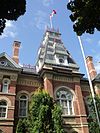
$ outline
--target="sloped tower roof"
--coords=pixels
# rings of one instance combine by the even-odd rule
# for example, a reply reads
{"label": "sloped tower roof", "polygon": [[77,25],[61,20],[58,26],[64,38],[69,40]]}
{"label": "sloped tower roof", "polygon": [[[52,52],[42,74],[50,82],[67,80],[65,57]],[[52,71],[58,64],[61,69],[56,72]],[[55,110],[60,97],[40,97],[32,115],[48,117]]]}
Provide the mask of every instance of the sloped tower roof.
{"label": "sloped tower roof", "polygon": [[73,59],[71,55],[67,49],[65,47],[61,39],[61,32],[60,34],[58,30],[56,30],[47,28],[47,29],[45,33],[39,49],[38,52],[38,57],[37,61],[36,66],[38,73],[41,69],[46,68],[51,69],[55,67],[62,69],[67,69],[78,72],[79,68],[75,61]]}

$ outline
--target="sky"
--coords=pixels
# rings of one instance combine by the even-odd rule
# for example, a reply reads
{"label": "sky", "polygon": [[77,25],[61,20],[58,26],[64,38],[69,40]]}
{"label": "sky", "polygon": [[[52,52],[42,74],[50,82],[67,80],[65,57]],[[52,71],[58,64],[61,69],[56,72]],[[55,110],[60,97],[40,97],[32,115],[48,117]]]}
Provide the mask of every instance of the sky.
{"label": "sky", "polygon": [[[19,17],[17,21],[7,21],[6,26],[4,32],[0,38],[0,53],[5,52],[11,57],[12,57],[12,45],[15,40],[20,41],[21,43],[20,51],[19,56],[20,60],[20,64],[29,64],[33,66],[35,65],[37,56],[37,52],[43,38],[43,36],[45,32],[45,28],[46,26],[50,26],[50,22],[49,17],[52,11],[52,10],[56,10],[57,14],[52,18],[53,26],[55,29],[59,29],[60,33],[62,34],[61,37],[64,44],[67,49],[71,54],[73,58],[79,66],[80,68],[80,72],[84,74],[86,74],[86,72],[82,55],[79,43],[77,38],[76,33],[73,32],[73,24],[69,18],[69,16],[71,12],[67,10],[67,6],[68,0],[27,0],[27,3],[26,12],[23,16]],[[92,56],[94,61],[95,66],[98,73],[100,72],[100,33],[97,31],[94,32],[96,33],[92,35],[86,34],[82,35],[81,39],[82,39],[85,54],[86,58],[88,56]]]}

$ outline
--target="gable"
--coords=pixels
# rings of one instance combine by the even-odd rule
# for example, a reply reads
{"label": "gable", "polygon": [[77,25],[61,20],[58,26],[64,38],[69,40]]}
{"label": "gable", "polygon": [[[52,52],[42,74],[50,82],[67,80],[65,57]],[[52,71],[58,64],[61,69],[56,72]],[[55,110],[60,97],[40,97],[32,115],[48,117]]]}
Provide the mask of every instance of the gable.
{"label": "gable", "polygon": [[5,68],[9,68],[7,67],[12,68],[13,68],[17,69],[22,67],[16,63],[13,59],[4,52],[0,54],[0,67]]}

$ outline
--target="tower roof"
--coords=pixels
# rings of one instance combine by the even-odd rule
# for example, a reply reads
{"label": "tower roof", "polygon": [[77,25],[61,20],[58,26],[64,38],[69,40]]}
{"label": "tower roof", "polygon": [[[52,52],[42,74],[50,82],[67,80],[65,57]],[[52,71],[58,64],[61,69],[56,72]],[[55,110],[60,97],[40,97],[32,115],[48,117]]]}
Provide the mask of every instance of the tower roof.
{"label": "tower roof", "polygon": [[61,32],[60,34],[59,30],[51,29],[48,28],[45,33],[43,38],[42,42],[38,51],[38,57],[36,65],[37,69],[37,71],[41,70],[44,67],[49,66],[49,68],[56,67],[64,68],[73,70],[74,71],[78,71],[79,69],[78,65],[76,63],[73,59],[71,55],[67,49],[65,47],[61,39]]}

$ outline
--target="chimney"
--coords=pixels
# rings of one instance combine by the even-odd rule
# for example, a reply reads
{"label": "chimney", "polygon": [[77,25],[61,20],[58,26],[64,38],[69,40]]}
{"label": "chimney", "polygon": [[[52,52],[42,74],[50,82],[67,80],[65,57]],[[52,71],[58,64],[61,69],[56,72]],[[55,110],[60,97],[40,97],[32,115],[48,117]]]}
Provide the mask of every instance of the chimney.
{"label": "chimney", "polygon": [[86,61],[89,73],[91,80],[92,80],[96,77],[97,73],[94,67],[93,60],[94,59],[90,56],[89,55],[86,59]]}
{"label": "chimney", "polygon": [[18,65],[19,61],[19,50],[21,42],[17,41],[14,41],[13,46],[13,56],[12,58]]}

